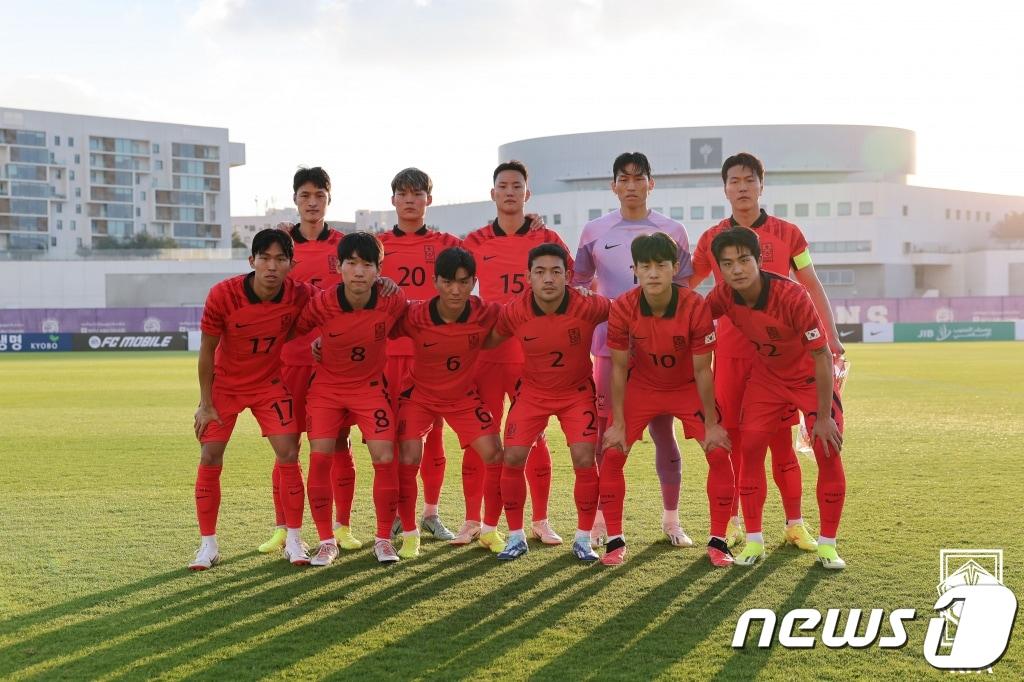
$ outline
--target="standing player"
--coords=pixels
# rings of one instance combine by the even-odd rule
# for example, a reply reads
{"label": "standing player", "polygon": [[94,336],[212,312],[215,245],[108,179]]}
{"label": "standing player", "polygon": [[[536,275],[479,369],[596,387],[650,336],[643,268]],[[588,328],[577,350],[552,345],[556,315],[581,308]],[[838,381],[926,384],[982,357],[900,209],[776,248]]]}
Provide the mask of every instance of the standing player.
{"label": "standing player", "polygon": [[[530,196],[526,166],[518,161],[510,161],[498,165],[493,172],[491,196],[498,214],[492,223],[470,233],[464,240],[464,247],[473,254],[478,268],[480,298],[487,302],[508,303],[528,289],[528,274],[521,268],[532,248],[543,243],[554,243],[566,248],[558,233],[546,228],[533,229],[532,221],[525,216],[525,205]],[[505,396],[513,397],[516,385],[523,375],[523,350],[517,338],[496,348],[483,351],[477,369],[477,384],[480,395],[488,409],[500,424],[504,412]],[[532,504],[531,534],[546,544],[560,544],[562,540],[550,525],[547,518],[551,478],[551,457],[543,432],[527,457],[525,470]],[[478,454],[471,448],[465,451],[463,462],[463,482],[466,499],[466,520],[452,544],[469,544],[480,532],[480,508],[483,492],[484,467]],[[570,258],[567,265],[570,272],[574,264]]]}
{"label": "standing player", "polygon": [[[416,168],[408,168],[399,172],[391,182],[392,204],[395,208],[398,222],[390,232],[380,235],[386,254],[383,274],[396,282],[409,301],[431,299],[435,293],[427,274],[432,272],[437,255],[446,248],[461,245],[461,241],[450,234],[429,230],[424,223],[427,208],[432,202],[432,181],[427,174]],[[455,536],[442,522],[438,514],[438,505],[446,467],[446,459],[443,446],[442,421],[438,421],[428,435],[420,468],[424,492],[424,508],[420,526],[439,540],[452,540]],[[410,338],[389,339],[387,348],[388,362],[386,374],[389,386],[400,387],[409,373],[413,359],[413,347]]]}
{"label": "standing player", "polygon": [[[763,270],[785,277],[795,270],[797,281],[805,286],[825,327],[834,356],[841,357],[844,350],[838,336],[827,296],[814,270],[807,242],[798,226],[770,215],[760,208],[759,201],[763,191],[764,167],[759,158],[747,153],[741,153],[730,157],[723,163],[722,174],[725,194],[731,206],[732,215],[703,233],[694,252],[691,287],[696,288],[712,271],[718,284],[723,280],[711,252],[711,241],[721,232],[739,226],[749,228],[757,234],[761,247]],[[740,476],[739,457],[742,447],[739,423],[744,390],[749,380],[754,354],[753,345],[726,319],[719,322],[718,347],[715,353],[715,377],[717,393],[723,412],[723,421],[733,444],[732,456],[735,476]],[[773,477],[780,491],[786,518],[786,542],[806,551],[815,551],[815,544],[803,523],[801,510],[802,482],[799,464],[793,447],[791,427],[798,420],[795,412],[777,431],[770,441]],[[730,546],[743,540],[743,533],[739,525],[737,497],[729,530]]]}
{"label": "standing player", "polygon": [[[688,238],[683,225],[647,207],[648,196],[655,186],[648,158],[638,151],[619,155],[614,161],[611,188],[620,201],[620,208],[586,224],[581,235],[575,263],[573,283],[589,287],[596,276],[596,291],[609,298],[618,297],[638,284],[628,246],[636,236],[663,231],[679,245],[680,268],[673,280],[678,284],[686,285],[691,269]],[[661,486],[663,509],[662,530],[674,546],[691,546],[692,541],[679,525],[678,504],[681,481],[681,457],[673,430],[671,414],[653,418],[648,428],[655,445],[655,463]],[[606,325],[601,325],[594,336],[593,351],[596,361],[597,402],[600,418],[598,431],[603,432],[610,414],[609,392],[611,369],[610,352],[606,343]],[[599,541],[607,533],[600,510],[595,527],[595,540]]]}
{"label": "standing player", "polygon": [[712,564],[721,567],[733,563],[725,538],[734,494],[734,479],[728,450],[730,446],[725,429],[720,425],[711,368],[716,333],[709,308],[697,293],[671,282],[680,265],[677,245],[668,235],[660,232],[634,238],[630,248],[640,286],[620,296],[612,304],[608,325],[608,344],[612,354],[611,396],[613,421],[604,434],[604,454],[600,472],[601,503],[610,536],[602,562],[612,566],[623,562],[626,546],[621,523],[626,485],[623,472],[627,453],[651,419],[669,413],[682,421],[686,438],[696,439],[704,449],[709,465],[707,488],[711,525],[707,553]]}
{"label": "standing player", "polygon": [[379,240],[371,234],[358,232],[343,236],[337,251],[343,283],[317,293],[299,318],[295,329],[300,334],[314,333],[322,339],[321,361],[312,377],[307,396],[307,430],[311,448],[308,483],[310,510],[319,535],[320,547],[310,563],[317,566],[330,565],[337,556],[339,543],[332,531],[332,461],[336,456],[336,440],[343,424],[355,419],[370,453],[374,468],[373,496],[377,519],[377,530],[374,552],[379,562],[388,563],[399,560],[390,539],[390,528],[396,512],[399,491],[393,459],[395,421],[383,375],[385,364],[385,341],[392,328],[405,311],[406,303],[401,293],[384,297],[377,282],[384,250]]}
{"label": "standing player", "polygon": [[[301,222],[286,227],[294,243],[295,258],[289,276],[297,281],[306,282],[320,289],[331,289],[340,282],[337,250],[343,234],[325,224],[325,212],[331,200],[331,181],[327,172],[320,167],[298,169],[293,178],[293,200],[299,212]],[[350,528],[350,517],[356,476],[348,435],[349,428],[345,426],[340,429],[332,457],[333,467],[331,474],[336,511],[334,532],[338,545],[344,549],[358,549],[363,544],[354,537]],[[288,341],[282,352],[282,377],[293,398],[295,415],[299,425],[305,425],[306,392],[309,385],[313,366],[310,344],[317,334],[313,333]],[[274,503],[277,527],[271,538],[259,547],[260,553],[282,550],[285,538],[284,516],[280,493],[279,469],[276,465],[272,474]]]}
{"label": "standing player", "polygon": [[248,407],[274,450],[282,487],[281,495],[286,527],[284,556],[295,565],[308,564],[310,559],[300,537],[304,503],[303,483],[297,460],[300,425],[295,418],[293,399],[280,376],[280,351],[314,288],[286,277],[292,265],[292,241],[285,233],[267,228],[254,235],[249,263],[254,272],[225,280],[212,287],[204,306],[198,368],[201,398],[195,417],[195,433],[202,446],[195,489],[195,500],[202,541],[189,569],[206,571],[220,560],[216,529],[221,496],[220,481],[224,452],[239,413]]}
{"label": "standing player", "polygon": [[476,283],[476,265],[472,255],[463,248],[451,247],[441,252],[435,261],[434,282],[438,295],[429,300],[412,303],[394,333],[411,338],[415,353],[411,371],[400,393],[398,417],[399,463],[399,515],[404,533],[399,556],[411,559],[419,554],[419,536],[415,516],[417,487],[416,476],[423,453],[423,439],[442,417],[456,433],[462,448],[472,447],[486,467],[482,495],[484,503],[483,525],[478,530],[480,544],[496,553],[505,549],[504,540],[496,529],[501,511],[500,485],[502,466],[502,452],[498,434],[499,426],[477,392],[475,380],[477,359],[502,307],[496,302],[485,303],[471,293]]}
{"label": "standing player", "polygon": [[526,498],[525,462],[531,448],[546,427],[550,416],[557,415],[567,441],[575,473],[574,497],[577,510],[577,528],[572,548],[574,555],[582,561],[593,561],[599,558],[591,547],[591,535],[599,494],[599,481],[595,458],[597,435],[597,415],[590,348],[595,327],[608,319],[610,300],[600,295],[586,296],[567,286],[568,252],[559,244],[548,243],[533,247],[528,256],[529,289],[504,307],[489,341],[489,346],[514,336],[522,343],[525,358],[522,378],[506,420],[504,438],[505,450],[500,489],[510,533],[506,549],[497,556],[502,560],[517,559],[528,551],[523,525],[523,509]]}
{"label": "standing player", "polygon": [[706,297],[714,317],[727,317],[754,347],[756,356],[743,397],[740,421],[742,452],[739,492],[747,534],[747,544],[734,561],[741,565],[751,565],[763,557],[762,512],[767,493],[764,461],[769,443],[793,407],[804,412],[818,466],[817,495],[820,519],[820,533],[816,548],[819,561],[827,569],[842,569],[846,565],[836,552],[836,537],[845,498],[845,477],[841,457],[843,418],[841,402],[834,390],[833,363],[822,324],[805,287],[787,278],[760,270],[761,249],[758,237],[752,230],[740,227],[723,231],[712,240],[711,251],[724,279]]}

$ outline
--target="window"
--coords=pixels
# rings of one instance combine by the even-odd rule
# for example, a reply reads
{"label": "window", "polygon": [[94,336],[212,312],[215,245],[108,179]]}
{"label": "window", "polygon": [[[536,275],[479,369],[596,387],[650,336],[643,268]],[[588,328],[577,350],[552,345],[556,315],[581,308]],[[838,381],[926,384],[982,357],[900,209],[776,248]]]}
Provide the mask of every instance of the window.
{"label": "window", "polygon": [[75,196],[76,198],[80,198],[81,196],[81,187],[76,187],[75,190]]}
{"label": "window", "polygon": [[69,180],[74,181],[76,176],[74,170],[70,170],[69,173]]}
{"label": "window", "polygon": [[820,202],[816,203],[815,216],[818,217],[829,217],[830,213],[830,204],[826,202]]}
{"label": "window", "polygon": [[663,208],[661,207],[652,207],[654,208],[650,209],[656,213],[661,213],[663,212]]}
{"label": "window", "polygon": [[73,232],[74,231],[77,229],[76,222],[75,220],[71,220],[70,223],[70,228]]}
{"label": "window", "polygon": [[146,191],[141,191],[139,192],[140,198],[140,200],[145,201],[146,199]]}
{"label": "window", "polygon": [[62,213],[62,203],[55,203],[55,210],[57,214]]}
{"label": "window", "polygon": [[157,142],[152,145],[152,152],[154,155],[160,153],[160,146]]}
{"label": "window", "polygon": [[909,213],[908,206],[909,205],[903,205],[902,208],[902,215],[903,217],[907,217]]}
{"label": "window", "polygon": [[74,156],[74,163],[76,164],[80,164],[81,162],[81,155],[76,153]]}
{"label": "window", "polygon": [[76,214],[81,214],[82,210],[82,205],[80,204],[76,204]]}
{"label": "window", "polygon": [[837,207],[837,216],[850,216],[852,213],[852,206],[851,202],[838,202]]}
{"label": "window", "polygon": [[60,136],[54,136],[54,146],[60,146],[60,140],[61,140]]}
{"label": "window", "polygon": [[155,163],[156,165],[156,170],[163,170],[164,165],[162,160],[157,159]]}
{"label": "window", "polygon": [[775,204],[773,207],[773,214],[779,217],[787,217],[788,213],[788,204]]}
{"label": "window", "polygon": [[74,138],[69,136],[67,139],[67,144],[70,148],[74,146]]}
{"label": "window", "polygon": [[809,205],[805,203],[796,203],[795,206],[795,217],[807,217],[809,214]]}
{"label": "window", "polygon": [[137,217],[141,217],[141,209],[140,207],[136,207],[135,210],[135,216]]}
{"label": "window", "polygon": [[553,224],[557,226],[557,225],[561,225],[561,214],[554,214],[553,217]]}
{"label": "window", "polygon": [[951,215],[951,209],[947,208],[945,210],[945,217],[947,220],[950,219]]}
{"label": "window", "polygon": [[866,215],[873,215],[873,201],[861,201],[858,205],[858,214],[863,216]]}
{"label": "window", "polygon": [[676,220],[683,220],[685,217],[685,212],[684,207],[670,207],[669,211],[669,215],[671,219]]}
{"label": "window", "polygon": [[588,220],[594,220],[600,218],[602,213],[600,209],[588,209]]}
{"label": "window", "polygon": [[808,247],[812,253],[828,253],[871,252],[871,242],[866,240],[859,240],[857,241],[815,241],[809,242]]}
{"label": "window", "polygon": [[849,269],[837,269],[833,270],[816,270],[820,280],[823,285],[841,286],[851,286],[855,283],[854,271]]}
{"label": "window", "polygon": [[692,206],[690,210],[690,216],[691,220],[704,220],[704,210],[703,206]]}
{"label": "window", "polygon": [[56,247],[57,243],[57,238],[55,237],[51,237],[51,245],[52,247]]}
{"label": "window", "polygon": [[711,218],[714,219],[720,220],[724,218],[724,206],[711,206]]}
{"label": "window", "polygon": [[62,230],[63,228],[62,220],[57,220],[56,222],[57,230]]}

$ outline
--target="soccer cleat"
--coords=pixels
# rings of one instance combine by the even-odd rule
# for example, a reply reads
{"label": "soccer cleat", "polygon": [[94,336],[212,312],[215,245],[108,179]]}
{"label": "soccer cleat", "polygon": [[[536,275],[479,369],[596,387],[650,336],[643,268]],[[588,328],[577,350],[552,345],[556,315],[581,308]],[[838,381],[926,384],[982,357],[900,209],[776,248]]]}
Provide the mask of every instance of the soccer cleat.
{"label": "soccer cleat", "polygon": [[420,542],[420,535],[403,535],[401,547],[397,552],[398,556],[403,559],[412,559],[419,556]]}
{"label": "soccer cleat", "polygon": [[626,545],[623,539],[616,539],[609,542],[606,547],[606,553],[600,559],[601,563],[607,566],[615,566],[620,565],[624,562],[626,553]]}
{"label": "soccer cleat", "polygon": [[284,548],[286,537],[286,532],[285,528],[277,527],[270,538],[258,547],[258,551],[261,553],[271,553],[283,550]]}
{"label": "soccer cleat", "polygon": [[690,547],[694,544],[692,540],[678,524],[662,524],[662,530],[668,538],[673,546],[684,547]]}
{"label": "soccer cleat", "polygon": [[329,566],[338,556],[340,551],[338,545],[334,543],[328,543],[321,542],[317,552],[310,560],[309,563],[312,566]]}
{"label": "soccer cleat", "polygon": [[818,543],[810,535],[803,524],[786,527],[785,534],[785,540],[787,544],[794,545],[804,551],[813,551],[817,549]]}
{"label": "soccer cleat", "polygon": [[591,536],[591,547],[599,547],[605,544],[607,539],[607,526],[603,520],[595,520],[595,521],[590,532]]}
{"label": "soccer cleat", "polygon": [[339,547],[346,550],[353,550],[361,548],[363,543],[353,536],[351,529],[347,526],[338,526],[334,531],[334,536]]}
{"label": "soccer cleat", "polygon": [[726,539],[727,543],[730,548],[742,543],[746,539],[745,531],[743,528],[735,524],[731,519],[728,523],[726,533]]}
{"label": "soccer cleat", "polygon": [[480,545],[495,553],[502,553],[506,548],[506,543],[504,538],[496,529],[480,535],[478,541]]}
{"label": "soccer cleat", "polygon": [[846,563],[838,554],[835,545],[829,544],[817,544],[817,550],[818,560],[824,568],[832,570],[840,570],[846,568]]}
{"label": "soccer cleat", "polygon": [[734,559],[730,552],[726,542],[714,537],[709,541],[707,548],[707,555],[712,565],[716,567],[728,567],[734,563]]}
{"label": "soccer cleat", "polygon": [[391,541],[387,540],[377,539],[374,544],[374,555],[380,564],[391,564],[399,561],[399,557]]}
{"label": "soccer cleat", "polygon": [[739,555],[734,558],[734,563],[738,565],[747,566],[751,566],[765,557],[765,552],[763,543],[749,541]]}
{"label": "soccer cleat", "polygon": [[421,530],[432,534],[435,539],[446,541],[452,540],[455,536],[441,521],[437,515],[422,517],[420,526]]}
{"label": "soccer cleat", "polygon": [[509,561],[517,559],[528,553],[528,544],[523,540],[515,540],[508,543],[502,551],[497,554],[497,559],[503,561]]}
{"label": "soccer cleat", "polygon": [[590,545],[591,544],[584,541],[582,542],[577,540],[573,542],[572,548],[572,552],[575,557],[581,561],[586,562],[592,562],[598,560],[599,556]]}
{"label": "soccer cleat", "polygon": [[563,543],[563,539],[551,528],[550,523],[546,520],[536,521],[531,524],[531,533],[533,537],[540,540],[543,544],[552,545],[559,545]]}
{"label": "soccer cleat", "polygon": [[200,547],[197,551],[193,560],[189,563],[188,568],[193,571],[201,571],[208,570],[218,563],[220,559],[219,548],[216,541],[207,540],[203,540]]}
{"label": "soccer cleat", "polygon": [[469,544],[479,537],[480,533],[480,522],[466,520],[454,538],[449,541],[449,544],[457,546],[465,545]]}
{"label": "soccer cleat", "polygon": [[301,566],[310,564],[310,557],[308,553],[308,545],[300,541],[290,541],[286,540],[284,549],[282,553],[285,559],[289,561],[292,565]]}

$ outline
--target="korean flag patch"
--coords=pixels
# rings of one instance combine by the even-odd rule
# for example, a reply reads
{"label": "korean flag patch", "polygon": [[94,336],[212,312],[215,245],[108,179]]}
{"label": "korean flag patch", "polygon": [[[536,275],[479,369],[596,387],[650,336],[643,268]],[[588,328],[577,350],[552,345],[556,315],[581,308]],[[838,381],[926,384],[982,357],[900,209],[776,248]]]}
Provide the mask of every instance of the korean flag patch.
{"label": "korean flag patch", "polygon": [[712,332],[704,337],[704,344],[707,345],[715,342],[716,338],[716,332]]}
{"label": "korean flag patch", "polygon": [[815,328],[805,332],[805,336],[808,341],[812,341],[820,338],[821,336],[820,331],[816,328]]}

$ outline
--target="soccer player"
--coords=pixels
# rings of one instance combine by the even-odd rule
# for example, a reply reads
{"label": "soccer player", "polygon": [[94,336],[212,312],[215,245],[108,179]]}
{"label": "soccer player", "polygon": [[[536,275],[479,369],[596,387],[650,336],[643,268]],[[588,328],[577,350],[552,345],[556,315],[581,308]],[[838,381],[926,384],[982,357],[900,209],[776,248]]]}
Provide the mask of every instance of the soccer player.
{"label": "soccer player", "polygon": [[[392,196],[391,201],[396,211],[398,222],[391,231],[380,236],[387,256],[382,273],[396,282],[408,301],[428,300],[436,294],[429,277],[437,257],[444,249],[454,246],[461,246],[461,240],[449,234],[428,229],[424,221],[427,207],[432,203],[432,181],[427,174],[416,168],[408,168],[399,172],[391,182]],[[424,506],[420,526],[439,540],[452,540],[455,536],[442,522],[438,513],[438,505],[446,467],[446,460],[443,444],[443,421],[438,420],[428,434],[420,469],[423,484]],[[387,348],[388,360],[386,374],[389,386],[396,387],[402,385],[410,371],[414,355],[412,341],[407,338],[389,339]],[[400,527],[400,519],[395,519],[394,532]]]}
{"label": "soccer player", "polygon": [[755,231],[738,226],[721,232],[711,242],[711,252],[722,274],[723,282],[715,286],[706,299],[714,317],[726,317],[753,346],[756,355],[744,393],[740,419],[742,451],[739,492],[747,534],[746,546],[734,561],[740,565],[751,565],[763,557],[762,512],[766,496],[765,458],[768,445],[794,407],[804,412],[818,467],[817,492],[821,530],[816,545],[818,560],[828,570],[846,567],[836,550],[836,537],[845,498],[845,476],[841,457],[843,421],[842,403],[834,391],[833,362],[823,326],[806,289],[795,281],[760,269],[762,250]]}
{"label": "soccer player", "polygon": [[[679,246],[680,267],[673,281],[685,286],[691,273],[688,236],[683,225],[647,207],[647,199],[655,184],[647,157],[638,151],[620,154],[614,161],[611,188],[619,200],[620,208],[586,224],[581,235],[574,268],[573,284],[590,286],[596,276],[596,292],[611,299],[617,297],[634,287],[637,283],[629,248],[634,237],[660,231],[669,235]],[[680,526],[678,508],[681,479],[681,457],[673,430],[671,414],[653,418],[648,428],[655,445],[655,464],[661,486],[663,505],[662,530],[674,546],[691,546],[692,542]],[[597,402],[599,414],[599,433],[604,431],[610,413],[609,391],[611,370],[610,352],[606,343],[606,325],[601,325],[594,334],[593,351],[596,361]],[[599,543],[608,534],[600,510],[595,525],[595,541]]]}
{"label": "soccer player", "polygon": [[206,571],[220,560],[216,528],[221,496],[220,479],[224,453],[239,412],[249,408],[275,453],[282,487],[281,495],[286,527],[284,555],[293,565],[309,564],[309,556],[300,536],[304,503],[304,486],[298,464],[298,434],[301,428],[294,415],[294,400],[280,377],[280,352],[296,320],[315,289],[287,277],[292,264],[292,242],[287,234],[270,228],[255,234],[249,261],[253,272],[223,280],[211,289],[204,306],[198,366],[200,401],[194,421],[195,435],[202,445],[195,490],[195,500],[202,541],[189,569]]}
{"label": "soccer player", "polygon": [[399,554],[403,559],[418,556],[420,540],[415,517],[417,489],[416,476],[423,453],[423,439],[442,417],[456,433],[462,448],[472,447],[486,468],[483,490],[484,511],[482,527],[478,530],[480,545],[500,553],[506,546],[496,527],[502,510],[500,493],[502,450],[498,435],[499,426],[478,393],[475,380],[477,359],[501,309],[498,303],[485,303],[471,293],[476,284],[476,264],[470,252],[458,247],[449,247],[439,254],[434,265],[434,284],[438,294],[429,300],[412,303],[393,334],[411,338],[415,353],[410,374],[401,388],[398,413],[399,467],[399,515],[404,536]]}
{"label": "soccer player", "polygon": [[504,438],[505,450],[500,489],[509,530],[506,549],[497,556],[502,560],[518,559],[528,551],[523,524],[523,508],[526,498],[525,462],[531,448],[546,427],[550,416],[557,415],[568,444],[575,475],[574,498],[577,510],[577,528],[572,548],[573,554],[582,561],[598,560],[590,541],[598,501],[599,481],[595,458],[598,426],[590,347],[595,327],[608,319],[610,300],[597,294],[586,296],[567,286],[568,252],[558,244],[546,243],[534,247],[528,254],[529,289],[505,305],[488,342],[488,347],[514,336],[521,342],[524,352],[523,376],[506,420]]}
{"label": "soccer player", "polygon": [[[533,247],[543,243],[554,243],[566,248],[558,233],[546,228],[537,228],[525,213],[525,205],[530,197],[527,168],[521,161],[508,161],[498,165],[493,172],[491,196],[498,213],[491,223],[468,234],[463,246],[473,254],[477,265],[480,297],[487,302],[507,303],[522,294],[529,286],[527,272],[521,267]],[[523,377],[523,350],[517,338],[495,348],[483,350],[477,368],[477,385],[480,397],[499,424],[504,413],[505,396],[514,397],[516,383]],[[551,478],[551,457],[543,432],[527,456],[525,471],[532,504],[531,534],[546,544],[561,544],[562,539],[552,528],[547,518]],[[468,544],[480,533],[480,509],[483,492],[484,466],[474,448],[465,451],[463,462],[463,482],[466,499],[466,520],[451,544]],[[569,259],[566,266],[571,270],[574,263]]]}
{"label": "soccer player", "polygon": [[[293,178],[293,200],[299,212],[300,223],[285,226],[294,243],[295,258],[288,276],[322,289],[331,289],[342,280],[338,268],[338,247],[343,235],[325,222],[325,212],[331,200],[331,181],[327,172],[320,167],[298,169]],[[360,548],[363,543],[354,537],[350,528],[350,518],[356,475],[348,436],[349,426],[342,426],[337,435],[331,475],[336,512],[334,533],[339,547],[350,550]],[[317,333],[311,333],[286,343],[282,352],[282,377],[293,398],[295,418],[300,425],[305,425],[306,392],[309,385],[314,363],[309,346]],[[283,506],[281,502],[279,471],[276,465],[272,474],[276,529],[268,541],[259,546],[260,553],[282,550],[285,538],[285,526]]]}
{"label": "soccer player", "polygon": [[730,446],[726,432],[719,422],[711,366],[716,334],[709,308],[697,293],[672,281],[680,266],[678,246],[667,234],[657,231],[653,235],[635,237],[630,247],[639,286],[618,297],[612,304],[608,324],[607,342],[612,354],[611,398],[612,422],[604,434],[604,455],[600,470],[601,502],[609,537],[602,563],[613,566],[623,562],[626,550],[622,518],[626,484],[623,472],[629,450],[651,419],[668,413],[682,421],[686,438],[696,439],[705,451],[709,466],[707,488],[711,525],[707,552],[712,565],[723,567],[733,563],[725,539],[734,493],[734,479],[728,450]]}
{"label": "soccer player", "polygon": [[328,566],[338,557],[339,543],[332,528],[332,469],[341,425],[353,419],[362,433],[374,465],[373,497],[378,529],[373,553],[381,564],[399,560],[390,539],[390,530],[398,504],[398,482],[393,461],[393,445],[396,425],[384,376],[386,337],[405,311],[406,303],[402,293],[384,296],[377,281],[384,250],[379,240],[369,233],[358,232],[344,235],[336,251],[343,282],[316,294],[296,322],[296,332],[304,335],[312,332],[321,338],[321,361],[312,377],[307,396],[306,424],[311,450],[307,490],[311,513],[319,535],[320,545],[310,564],[317,566]]}
{"label": "soccer player", "polygon": [[[758,158],[748,153],[740,153],[726,159],[722,168],[724,190],[733,214],[703,233],[694,252],[691,287],[696,288],[712,271],[719,284],[723,279],[709,248],[713,239],[721,232],[740,225],[757,233],[761,247],[763,270],[786,277],[795,272],[796,280],[805,286],[825,327],[830,347],[836,357],[841,357],[844,351],[835,327],[830,304],[813,267],[807,242],[798,226],[767,214],[759,205],[764,183],[764,166]],[[749,380],[754,354],[753,346],[726,319],[720,321],[714,371],[717,395],[723,412],[723,421],[731,439],[734,473],[740,475],[739,458],[742,447],[739,421],[744,392]],[[780,491],[786,519],[785,541],[807,551],[814,551],[816,547],[803,522],[801,510],[802,482],[799,464],[793,447],[791,426],[798,422],[796,412],[779,427],[770,442],[773,477]],[[730,546],[740,543],[744,536],[739,523],[737,495],[728,532]]]}

